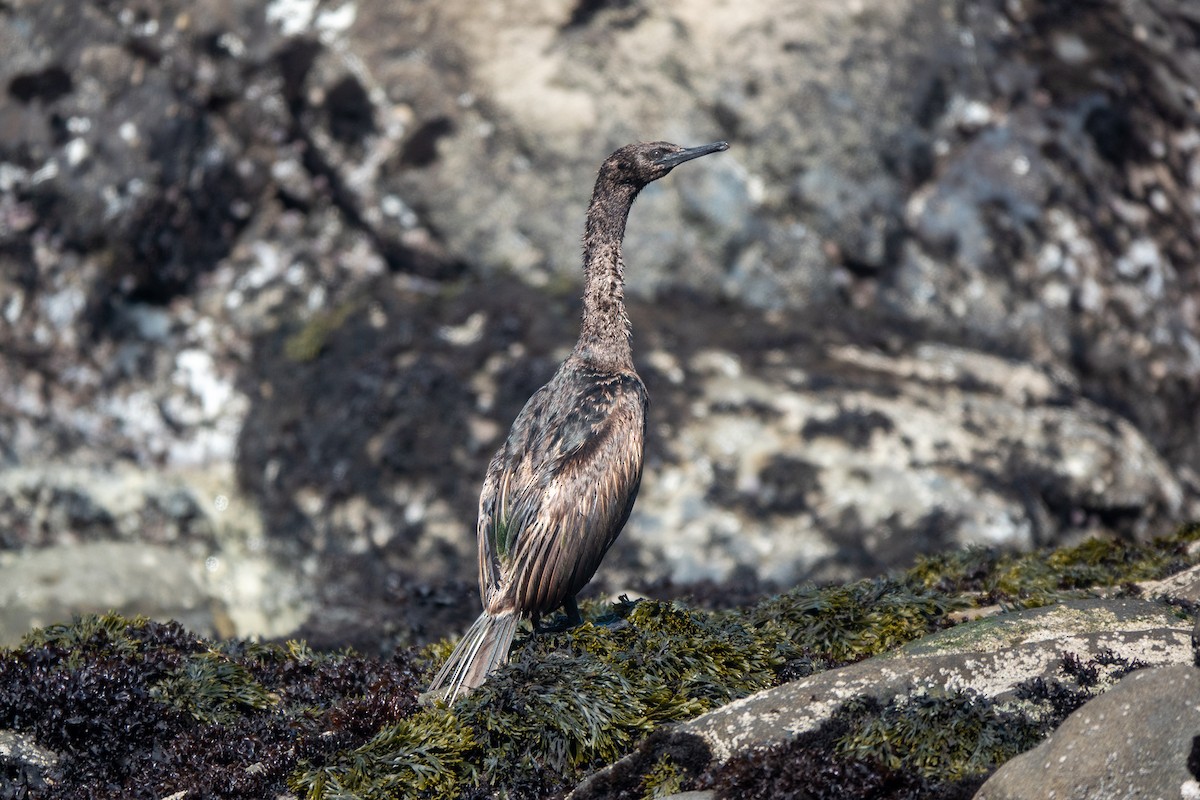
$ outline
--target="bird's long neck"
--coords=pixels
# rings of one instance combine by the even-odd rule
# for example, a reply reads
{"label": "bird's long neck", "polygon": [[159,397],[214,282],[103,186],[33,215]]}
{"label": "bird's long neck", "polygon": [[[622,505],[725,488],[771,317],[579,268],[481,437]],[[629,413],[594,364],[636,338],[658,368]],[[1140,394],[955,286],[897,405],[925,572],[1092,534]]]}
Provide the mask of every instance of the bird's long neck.
{"label": "bird's long neck", "polygon": [[602,368],[617,369],[632,369],[631,328],[624,301],[624,266],[622,256],[622,243],[629,211],[639,191],[638,187],[606,180],[602,176],[597,182],[587,216],[584,240],[584,270],[583,317],[579,339],[574,354]]}

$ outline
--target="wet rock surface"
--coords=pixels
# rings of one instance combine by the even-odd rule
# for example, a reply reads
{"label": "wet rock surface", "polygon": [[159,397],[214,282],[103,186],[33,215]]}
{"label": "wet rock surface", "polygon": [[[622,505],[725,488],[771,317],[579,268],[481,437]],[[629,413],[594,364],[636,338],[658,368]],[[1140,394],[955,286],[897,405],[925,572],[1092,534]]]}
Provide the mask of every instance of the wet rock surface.
{"label": "wet rock surface", "polygon": [[[166,547],[200,589],[189,623],[203,632],[289,634],[376,650],[437,638],[474,615],[474,504],[485,464],[518,409],[571,346],[578,314],[578,242],[593,171],[606,152],[633,138],[732,142],[718,160],[650,187],[633,212],[626,251],[636,356],[653,398],[647,473],[633,519],[601,571],[597,591],[716,585],[745,594],[798,581],[870,574],[964,542],[1026,547],[1105,535],[1139,538],[1200,513],[1200,317],[1197,254],[1200,237],[1200,138],[1195,11],[1184,1],[1102,2],[1084,16],[1064,2],[906,3],[813,3],[784,12],[767,3],[683,7],[408,4],[8,2],[0,12],[0,439],[0,569],[58,548]],[[172,615],[178,607],[113,597],[114,608]],[[39,612],[31,604],[0,637],[10,643]]]}

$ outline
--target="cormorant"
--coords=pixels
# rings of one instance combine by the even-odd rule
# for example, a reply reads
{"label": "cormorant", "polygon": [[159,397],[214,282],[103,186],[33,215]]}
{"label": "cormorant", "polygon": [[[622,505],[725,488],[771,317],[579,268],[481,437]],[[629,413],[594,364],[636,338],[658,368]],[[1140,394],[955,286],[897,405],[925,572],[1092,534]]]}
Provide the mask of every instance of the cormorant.
{"label": "cormorant", "polygon": [[516,418],[506,440],[489,464],[481,492],[478,517],[479,577],[483,610],[436,676],[429,690],[453,701],[460,693],[482,685],[488,674],[506,662],[519,618],[532,617],[536,629],[540,616],[564,607],[571,625],[582,622],[575,596],[588,583],[629,517],[641,480],[648,394],[632,362],[630,324],[623,301],[624,271],[621,249],[629,210],[640,190],[685,161],[729,148],[725,141],[687,149],[667,142],[635,143],[616,150],[600,167],[587,217],[583,246],[584,285],[582,326],[577,344],[549,382],[532,396]]}

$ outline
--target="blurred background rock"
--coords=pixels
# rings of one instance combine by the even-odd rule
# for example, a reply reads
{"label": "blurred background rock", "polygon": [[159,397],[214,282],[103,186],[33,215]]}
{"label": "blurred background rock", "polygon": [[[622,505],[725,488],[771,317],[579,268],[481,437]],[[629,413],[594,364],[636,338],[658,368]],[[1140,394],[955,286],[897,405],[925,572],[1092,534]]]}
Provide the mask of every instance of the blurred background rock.
{"label": "blurred background rock", "polygon": [[571,347],[579,311],[579,238],[596,166],[628,140],[731,141],[729,153],[647,189],[632,217],[626,248],[637,360],[652,394],[649,454],[640,502],[592,590],[698,595],[704,602],[733,602],[773,586],[877,574],[923,553],[972,543],[1022,549],[1095,535],[1146,538],[1200,515],[1200,11],[1191,0],[929,0],[458,2],[359,0],[6,0],[0,3],[0,499],[0,645],[76,611],[111,609],[179,618],[203,634],[307,637],[316,645],[382,651],[451,634],[476,613],[474,511],[484,466],[518,409]]}

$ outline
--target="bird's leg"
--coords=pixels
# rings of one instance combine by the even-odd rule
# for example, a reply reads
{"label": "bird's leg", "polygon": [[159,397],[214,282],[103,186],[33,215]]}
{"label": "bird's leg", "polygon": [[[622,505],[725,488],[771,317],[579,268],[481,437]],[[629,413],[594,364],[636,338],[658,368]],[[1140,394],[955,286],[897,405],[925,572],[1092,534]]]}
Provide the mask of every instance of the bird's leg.
{"label": "bird's leg", "polygon": [[551,623],[542,625],[540,614],[534,614],[532,619],[535,633],[555,633],[564,631],[582,624],[583,620],[576,598],[572,596],[565,601],[561,606],[565,613],[565,619],[557,620]]}
{"label": "bird's leg", "polygon": [[566,614],[566,628],[575,627],[583,624],[583,619],[575,596],[571,596],[564,602],[563,607]]}

